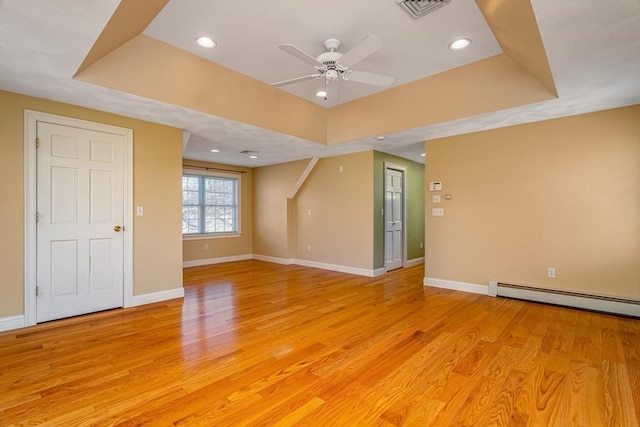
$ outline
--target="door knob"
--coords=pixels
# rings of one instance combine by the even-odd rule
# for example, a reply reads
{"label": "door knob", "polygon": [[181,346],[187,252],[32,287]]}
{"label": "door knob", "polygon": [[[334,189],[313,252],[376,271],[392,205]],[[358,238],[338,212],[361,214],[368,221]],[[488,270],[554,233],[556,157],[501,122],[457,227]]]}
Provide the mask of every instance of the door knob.
{"label": "door knob", "polygon": [[123,230],[123,227],[119,226],[121,225],[116,225],[115,227],[114,225],[114,230],[115,232],[119,232]]}

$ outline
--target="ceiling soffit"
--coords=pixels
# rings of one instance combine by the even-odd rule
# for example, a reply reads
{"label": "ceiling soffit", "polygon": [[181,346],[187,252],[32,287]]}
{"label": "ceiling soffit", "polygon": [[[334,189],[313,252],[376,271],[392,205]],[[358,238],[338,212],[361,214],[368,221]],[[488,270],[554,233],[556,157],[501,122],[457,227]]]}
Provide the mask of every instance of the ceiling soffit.
{"label": "ceiling soffit", "polygon": [[[530,2],[506,0],[477,0],[477,4],[503,50],[502,54],[327,109],[297,97],[257,80],[142,34],[167,0],[154,0],[152,10],[129,5],[142,3],[135,0],[123,0],[75,76],[79,80],[290,135],[324,144],[331,144],[448,121],[547,100],[557,97],[553,81]],[[121,28],[128,28],[125,35]]]}
{"label": "ceiling soffit", "polygon": [[98,39],[95,43],[77,71],[76,74],[87,68],[106,55],[143,32],[148,25],[163,8],[167,4],[169,0],[148,0],[144,1],[122,1],[117,8]]}

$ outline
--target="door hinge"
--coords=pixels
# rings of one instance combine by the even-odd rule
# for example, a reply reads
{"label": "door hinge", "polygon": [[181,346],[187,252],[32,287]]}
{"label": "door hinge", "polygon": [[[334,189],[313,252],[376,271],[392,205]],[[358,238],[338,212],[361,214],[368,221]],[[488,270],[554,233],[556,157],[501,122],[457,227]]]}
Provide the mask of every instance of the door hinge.
{"label": "door hinge", "polygon": [[35,219],[36,223],[39,222],[39,214],[40,213],[36,212]]}
{"label": "door hinge", "polygon": [[37,150],[40,147],[40,143],[39,138],[36,138],[35,143]]}

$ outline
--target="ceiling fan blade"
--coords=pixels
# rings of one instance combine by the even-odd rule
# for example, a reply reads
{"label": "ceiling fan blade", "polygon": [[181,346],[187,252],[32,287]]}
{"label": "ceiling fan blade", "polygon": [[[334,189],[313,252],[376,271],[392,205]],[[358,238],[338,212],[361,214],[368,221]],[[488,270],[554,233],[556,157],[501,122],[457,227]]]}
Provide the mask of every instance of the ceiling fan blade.
{"label": "ceiling fan blade", "polygon": [[296,78],[274,83],[270,86],[276,87],[279,87],[291,84],[300,82],[317,78],[322,76],[322,74],[317,73],[319,74],[314,74]]}
{"label": "ceiling fan blade", "polygon": [[356,70],[352,70],[345,73],[343,78],[345,80],[378,86],[387,87],[392,85],[394,81],[394,77],[380,74]]}
{"label": "ceiling fan blade", "polygon": [[322,63],[312,56],[293,45],[289,44],[284,44],[279,46],[280,49],[287,53],[315,67],[325,68],[323,63]]}
{"label": "ceiling fan blade", "polygon": [[342,68],[349,68],[361,61],[382,47],[383,43],[377,36],[369,35],[357,45],[343,55],[337,62]]}

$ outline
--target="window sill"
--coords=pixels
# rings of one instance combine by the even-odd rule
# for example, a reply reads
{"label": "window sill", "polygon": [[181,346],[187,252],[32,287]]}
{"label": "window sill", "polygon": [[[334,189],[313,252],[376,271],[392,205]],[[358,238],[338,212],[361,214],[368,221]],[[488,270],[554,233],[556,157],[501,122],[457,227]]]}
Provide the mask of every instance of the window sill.
{"label": "window sill", "polygon": [[216,233],[214,234],[195,234],[183,235],[183,241],[196,240],[207,240],[211,239],[230,238],[235,238],[242,237],[242,233]]}

